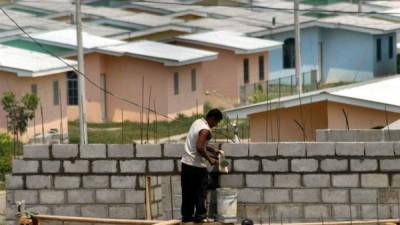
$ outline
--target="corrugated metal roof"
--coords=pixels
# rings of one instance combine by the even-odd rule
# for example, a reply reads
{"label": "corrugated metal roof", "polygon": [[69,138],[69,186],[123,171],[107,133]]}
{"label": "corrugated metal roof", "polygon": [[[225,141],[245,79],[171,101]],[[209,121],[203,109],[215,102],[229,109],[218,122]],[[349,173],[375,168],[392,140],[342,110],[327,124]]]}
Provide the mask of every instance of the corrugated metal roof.
{"label": "corrugated metal roof", "polygon": [[133,14],[128,16],[124,16],[115,18],[110,17],[109,19],[111,20],[120,21],[128,23],[136,24],[144,26],[153,27],[165,25],[175,23],[181,22],[183,21],[178,19],[167,17],[169,16],[162,16],[146,13],[139,13],[137,14]]}
{"label": "corrugated metal roof", "polygon": [[356,28],[362,28],[383,31],[395,31],[400,29],[400,24],[398,23],[384,20],[371,18],[369,17],[364,17],[348,15],[343,15],[345,16],[327,17],[329,18],[320,19],[319,22],[336,25],[339,26],[343,26],[343,25]]}
{"label": "corrugated metal roof", "polygon": [[204,19],[200,19],[186,22],[187,23],[180,23],[183,25],[210,30],[224,30],[243,33],[248,33],[264,31],[266,29],[265,28],[254,26],[248,25],[244,23],[237,21],[232,18],[222,19],[206,18],[202,18]]}

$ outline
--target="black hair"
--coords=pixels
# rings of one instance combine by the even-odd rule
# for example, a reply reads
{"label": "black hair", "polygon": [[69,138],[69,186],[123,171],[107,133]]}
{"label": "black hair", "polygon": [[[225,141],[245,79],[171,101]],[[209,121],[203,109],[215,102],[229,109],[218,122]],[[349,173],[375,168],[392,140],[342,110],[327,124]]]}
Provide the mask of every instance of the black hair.
{"label": "black hair", "polygon": [[221,120],[223,119],[223,115],[221,111],[219,109],[215,108],[213,109],[212,109],[207,113],[206,118],[212,118],[217,120]]}

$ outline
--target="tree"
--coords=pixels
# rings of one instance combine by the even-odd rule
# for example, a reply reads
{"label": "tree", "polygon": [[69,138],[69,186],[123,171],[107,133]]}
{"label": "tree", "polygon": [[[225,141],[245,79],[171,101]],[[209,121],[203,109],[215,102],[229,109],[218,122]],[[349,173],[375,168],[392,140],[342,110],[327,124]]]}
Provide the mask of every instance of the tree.
{"label": "tree", "polygon": [[262,86],[261,84],[257,84],[255,88],[254,92],[250,97],[250,99],[249,99],[251,103],[256,103],[269,100],[270,99],[264,91]]}

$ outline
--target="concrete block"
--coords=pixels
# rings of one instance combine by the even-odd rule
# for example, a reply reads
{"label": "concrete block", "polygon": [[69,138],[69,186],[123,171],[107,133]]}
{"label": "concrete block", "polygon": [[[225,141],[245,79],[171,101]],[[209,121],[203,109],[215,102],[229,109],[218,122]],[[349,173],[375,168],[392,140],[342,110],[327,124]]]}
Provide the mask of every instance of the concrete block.
{"label": "concrete block", "polygon": [[65,174],[66,173],[88,173],[89,171],[89,161],[87,160],[77,160],[73,161],[64,161],[63,165]]}
{"label": "concrete block", "polygon": [[379,205],[378,208],[376,204],[367,204],[365,205],[361,205],[361,217],[364,219],[386,219],[391,218],[391,210],[389,205]]}
{"label": "concrete block", "polygon": [[87,144],[85,145],[81,145],[80,148],[80,157],[84,159],[102,158],[106,158],[106,145],[104,144]]}
{"label": "concrete block", "polygon": [[116,173],[117,171],[117,161],[115,160],[96,160],[92,162],[92,172],[95,173]]}
{"label": "concrete block", "polygon": [[250,143],[249,148],[249,156],[252,157],[258,156],[259,157],[263,157],[276,156],[277,154],[278,143]]}
{"label": "concrete block", "polygon": [[383,171],[400,171],[400,159],[385,159],[383,160],[379,160],[380,165],[380,169]]}
{"label": "concrete block", "polygon": [[136,157],[139,158],[161,158],[162,154],[161,153],[161,145],[159,144],[138,144],[140,145],[136,145]]}
{"label": "concrete block", "polygon": [[148,168],[150,172],[173,172],[174,170],[174,160],[149,160],[148,163]]}
{"label": "concrete block", "polygon": [[322,171],[329,172],[335,172],[344,171],[348,170],[348,160],[346,159],[323,159],[325,160],[321,160],[321,162],[320,166]]}
{"label": "concrete block", "polygon": [[131,189],[135,188],[136,184],[136,176],[111,176],[111,188],[131,188]]}
{"label": "concrete block", "polygon": [[14,193],[14,200],[15,202],[25,200],[25,203],[28,204],[38,204],[39,202],[38,191],[34,190],[16,190]]}
{"label": "concrete block", "polygon": [[[246,174],[246,186],[249,187],[262,187],[260,188],[272,187],[272,175],[262,174]],[[222,183],[221,186],[223,186]]]}
{"label": "concrete block", "polygon": [[393,174],[391,178],[391,183],[392,187],[400,187],[400,174]]}
{"label": "concrete block", "polygon": [[121,173],[145,173],[146,171],[146,161],[144,160],[121,160],[120,163],[120,169]]}
{"label": "concrete block", "polygon": [[244,175],[242,174],[221,174],[220,177],[220,183],[221,187],[243,187],[244,185]]}
{"label": "concrete block", "polygon": [[323,129],[317,129],[316,132],[316,142],[327,142],[328,140],[328,131]]}
{"label": "concrete block", "polygon": [[318,170],[318,161],[314,159],[292,159],[291,162],[291,171],[294,172],[314,172]]}
{"label": "concrete block", "polygon": [[5,185],[7,190],[18,189],[23,189],[24,184],[23,177],[24,176],[14,176],[10,174],[6,174],[5,177]]}
{"label": "concrete block", "polygon": [[264,203],[286,203],[290,202],[290,191],[287,189],[264,189]]}
{"label": "concrete block", "polygon": [[331,156],[335,155],[335,143],[327,142],[309,142],[311,143],[306,143],[306,154],[308,157],[319,156]]}
{"label": "concrete block", "polygon": [[82,178],[83,184],[83,188],[109,188],[109,176],[95,175],[90,175],[86,176],[83,176]]}
{"label": "concrete block", "polygon": [[109,214],[110,218],[123,219],[135,219],[136,217],[136,207],[135,205],[132,205],[128,206],[113,206],[109,208]]}
{"label": "concrete block", "polygon": [[368,142],[366,143],[365,144],[365,150],[366,156],[394,156],[394,143],[392,142]]}
{"label": "concrete block", "polygon": [[347,204],[334,204],[330,207],[332,207],[332,218],[335,220],[348,220],[353,218],[359,218],[357,206],[351,206]]}
{"label": "concrete block", "polygon": [[131,144],[109,144],[107,150],[108,154],[108,158],[133,158],[134,156],[134,146]]}
{"label": "concrete block", "polygon": [[79,154],[78,144],[56,144],[52,146],[52,152],[53,158],[58,159],[71,159],[78,158]]}
{"label": "concrete block", "polygon": [[164,144],[164,157],[171,157],[178,158],[182,157],[183,153],[185,152],[184,148],[184,144]]}
{"label": "concrete block", "polygon": [[80,206],[74,205],[62,205],[60,206],[55,206],[53,207],[53,211],[54,215],[67,216],[80,216]]}
{"label": "concrete block", "polygon": [[54,179],[54,185],[55,189],[75,189],[80,187],[80,184],[81,180],[80,176],[55,176]]}
{"label": "concrete block", "polygon": [[349,143],[343,142],[339,142],[341,143],[336,143],[336,155],[341,156],[364,156],[364,154],[365,144],[361,142],[347,142]]}
{"label": "concrete block", "polygon": [[25,160],[30,159],[48,159],[50,158],[50,154],[49,145],[24,145],[23,148],[23,156]]}
{"label": "concrete block", "polygon": [[108,212],[108,206],[104,205],[86,205],[81,207],[81,215],[84,217],[90,217],[103,218],[107,218],[109,217]]}
{"label": "concrete block", "polygon": [[347,189],[323,189],[322,191],[321,189],[322,201],[322,202],[327,203],[348,203],[350,199],[349,197],[349,193]]}
{"label": "concrete block", "polygon": [[243,189],[238,189],[238,201],[244,203],[262,203],[263,201],[263,189],[251,188],[241,188]]}
{"label": "concrete block", "polygon": [[260,161],[255,159],[235,159],[233,163],[234,171],[237,172],[258,172],[260,169]]}
{"label": "concrete block", "polygon": [[304,174],[302,178],[303,182],[302,182],[305,187],[330,187],[330,175],[326,174]]}
{"label": "concrete block", "polygon": [[359,178],[358,174],[339,174],[335,175],[331,175],[332,177],[332,186],[335,187],[359,187]]}
{"label": "concrete block", "polygon": [[39,213],[40,214],[49,214],[50,212],[50,207],[41,205],[26,205],[26,210]]}
{"label": "concrete block", "polygon": [[350,162],[350,170],[353,171],[360,172],[371,171],[375,171],[378,169],[378,165],[377,160],[373,159],[351,159]]}
{"label": "concrete block", "polygon": [[319,189],[294,189],[292,190],[293,202],[298,203],[317,203],[321,201],[321,197],[320,196],[321,194]]}
{"label": "concrete block", "polygon": [[77,204],[75,203],[90,204],[95,203],[95,195],[93,190],[85,190],[81,189],[79,190],[67,190],[67,197],[68,203]]}
{"label": "concrete block", "polygon": [[307,219],[321,219],[321,217],[324,218],[329,218],[330,214],[329,211],[329,207],[326,205],[308,205],[304,206],[304,217]]}
{"label": "concrete block", "polygon": [[290,142],[284,143],[286,142],[282,142],[278,144],[278,156],[295,157],[305,157],[306,155],[306,144],[302,142]]}
{"label": "concrete block", "polygon": [[65,196],[65,192],[60,190],[40,190],[39,193],[40,204],[64,204],[66,200]]}
{"label": "concrete block", "polygon": [[280,220],[281,218],[286,219],[295,219],[302,218],[303,216],[302,211],[303,211],[301,206],[297,205],[281,204],[277,204],[275,207],[275,214],[274,212],[275,218],[276,220]]}
{"label": "concrete block", "polygon": [[264,172],[289,172],[288,159],[281,159],[273,160],[263,159],[262,162],[262,168]]}
{"label": "concrete block", "polygon": [[50,176],[36,175],[26,176],[26,187],[29,189],[50,189],[52,186],[52,177]]}
{"label": "concrete block", "polygon": [[394,147],[395,155],[398,156],[400,155],[400,142],[398,141],[396,142],[394,142]]}
{"label": "concrete block", "polygon": [[285,188],[286,187],[288,188],[293,187],[293,188],[297,187],[301,187],[301,184],[300,175],[294,174],[284,174],[280,175],[276,174],[274,176],[274,187],[281,187]]}
{"label": "concrete block", "polygon": [[43,160],[41,166],[42,164],[42,172],[45,173],[59,173],[60,171],[61,166],[61,162],[59,161],[57,161]]}
{"label": "concrete block", "polygon": [[96,202],[99,203],[120,203],[118,204],[124,203],[125,199],[124,198],[124,194],[122,190],[110,189],[106,189],[102,190],[96,190]]}
{"label": "concrete block", "polygon": [[361,186],[364,187],[377,187],[375,188],[382,187],[389,187],[389,178],[387,174],[361,174]]}
{"label": "concrete block", "polygon": [[25,174],[38,173],[39,167],[39,161],[33,161],[17,160],[13,160],[12,165],[12,173],[15,174]]}
{"label": "concrete block", "polygon": [[246,143],[240,144],[224,143],[221,147],[227,157],[247,157],[249,154],[249,144],[244,144]]}
{"label": "concrete block", "polygon": [[350,191],[350,195],[351,203],[376,203],[377,197],[377,190],[375,189],[351,189]]}
{"label": "concrete block", "polygon": [[145,192],[142,190],[125,190],[125,203],[141,203],[141,204],[145,203]]}

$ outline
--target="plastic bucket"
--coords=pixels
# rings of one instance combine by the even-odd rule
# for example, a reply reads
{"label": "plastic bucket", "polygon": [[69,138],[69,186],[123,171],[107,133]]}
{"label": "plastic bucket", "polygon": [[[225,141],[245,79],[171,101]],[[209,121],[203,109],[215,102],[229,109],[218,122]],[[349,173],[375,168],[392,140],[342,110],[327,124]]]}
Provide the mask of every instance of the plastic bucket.
{"label": "plastic bucket", "polygon": [[237,190],[229,188],[220,188],[218,189],[217,190],[217,220],[218,222],[229,223],[235,223],[237,220],[237,197],[238,195]]}

